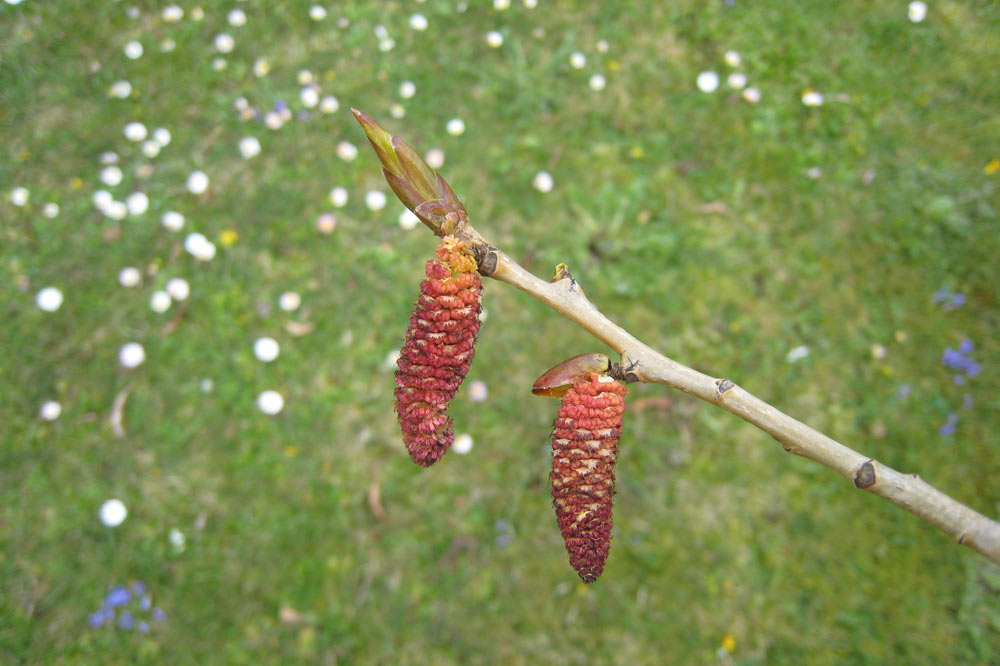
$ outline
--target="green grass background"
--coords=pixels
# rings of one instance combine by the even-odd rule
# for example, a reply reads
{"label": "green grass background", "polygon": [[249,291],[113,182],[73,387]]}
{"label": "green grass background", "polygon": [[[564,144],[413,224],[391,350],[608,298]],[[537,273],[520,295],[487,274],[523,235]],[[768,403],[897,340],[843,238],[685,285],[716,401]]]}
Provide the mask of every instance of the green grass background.
{"label": "green grass background", "polygon": [[[937,530],[813,463],[789,456],[769,437],[722,411],[660,386],[633,386],[619,458],[614,540],[605,574],[584,587],[569,567],[549,501],[547,436],[557,403],[530,396],[532,379],[563,358],[605,348],[523,293],[487,280],[485,321],[469,379],[487,383],[489,398],[474,404],[463,387],[451,408],[457,430],[473,436],[475,449],[423,471],[406,457],[392,409],[392,374],[385,357],[399,346],[433,235],[397,226],[398,204],[373,213],[362,204],[369,188],[391,194],[348,106],[360,107],[420,150],[443,148],[446,176],[483,234],[540,276],[566,261],[598,307],[645,342],[706,373],[730,377],[770,403],[868,455],[923,478],[988,516],[1000,513],[997,175],[984,167],[1000,155],[1000,10],[993,1],[932,1],[925,22],[910,23],[905,2],[540,2],[537,8],[446,1],[330,3],[326,20],[311,21],[306,2],[204,2],[204,19],[164,23],[161,3],[87,2],[0,4],[0,305],[4,334],[0,354],[0,662],[15,664],[1000,664],[1000,572]],[[86,625],[109,585],[144,580],[169,618],[146,635]],[[264,110],[285,99],[297,113],[300,69],[309,69],[342,109],[270,130],[232,109],[237,96]],[[150,212],[114,223],[92,206],[103,151],[118,151],[126,179],[112,193],[148,192]],[[190,304],[172,333],[148,297],[174,275],[192,283]],[[135,120],[172,131],[173,141],[148,161],[121,131]],[[971,339],[983,373],[957,387],[940,354]],[[729,48],[763,99],[753,106],[725,87]],[[217,258],[201,264],[183,251],[183,235],[196,229],[220,244]],[[118,529],[102,526],[96,512],[109,497],[121,497],[131,514]],[[262,334],[277,337],[283,352],[271,365],[255,360],[251,343]],[[255,398],[265,388],[281,391],[287,406],[276,418],[258,412]],[[149,359],[134,371],[117,365],[118,348],[141,341]],[[34,294],[52,284],[66,295],[58,313],[39,311]],[[224,72],[211,67],[219,31],[236,38]],[[125,390],[124,439],[113,435],[108,420],[113,400]],[[930,298],[941,287],[968,295],[962,308],[944,309]],[[196,167],[212,178],[208,193],[195,197],[183,185]],[[696,90],[696,75],[716,69],[724,84],[712,95]],[[125,265],[143,269],[143,286],[124,290],[116,276]],[[242,160],[236,143],[251,134],[263,144],[258,158]],[[180,235],[158,224],[168,208],[189,219]],[[38,407],[51,398],[64,406],[57,422],[39,420]],[[332,210],[326,193],[338,184],[351,192],[346,208]],[[530,185],[539,169],[553,173],[555,189],[544,195]],[[314,220],[323,211],[338,215],[334,234],[317,234]],[[122,78],[134,86],[129,100],[110,99],[107,87]],[[298,313],[276,308],[286,289],[303,294]],[[799,99],[807,87],[824,92],[826,105],[808,109]],[[396,47],[382,53],[372,29],[384,23]],[[28,206],[14,207],[7,193],[18,185],[31,190]],[[353,163],[335,157],[342,139],[361,148]],[[376,519],[367,497],[376,484],[386,515]],[[122,55],[130,38],[146,47],[138,61]],[[183,553],[167,542],[171,527],[188,537]],[[245,27],[225,24],[234,6],[247,12]],[[288,320],[315,325],[304,337],[287,332]],[[954,436],[938,434],[951,412],[959,414]],[[413,11],[428,17],[428,31],[408,27]],[[449,137],[445,124],[462,117],[466,134]],[[812,353],[794,364],[784,357],[801,344]],[[397,97],[403,80],[416,82],[414,99]],[[46,200],[61,204],[57,219],[40,215]],[[251,65],[266,56],[271,73],[257,78]],[[577,49],[589,58],[582,71],[568,65]],[[603,92],[586,85],[598,71],[608,78]],[[504,34],[502,48],[486,46],[490,29]],[[223,248],[218,234],[233,229],[239,241]]]}

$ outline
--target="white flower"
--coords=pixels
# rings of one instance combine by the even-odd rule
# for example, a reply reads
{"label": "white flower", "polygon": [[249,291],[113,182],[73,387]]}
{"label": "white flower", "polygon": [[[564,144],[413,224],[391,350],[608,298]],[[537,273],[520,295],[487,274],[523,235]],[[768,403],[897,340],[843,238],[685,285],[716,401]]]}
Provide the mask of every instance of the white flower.
{"label": "white flower", "polygon": [[696,82],[698,88],[703,92],[710,93],[715,91],[719,84],[719,77],[717,73],[713,71],[703,71],[698,76]]}
{"label": "white flower", "polygon": [[554,185],[553,177],[547,171],[539,171],[535,176],[532,182],[533,187],[540,192],[547,193],[553,189]]}
{"label": "white flower", "polygon": [[16,187],[11,191],[10,196],[11,201],[15,206],[22,207],[26,205],[30,197],[28,189],[21,187]]}
{"label": "white flower", "polygon": [[329,196],[329,200],[333,206],[339,208],[344,206],[347,204],[349,197],[348,191],[343,187],[338,186],[331,189]]}
{"label": "white flower", "polygon": [[322,98],[319,105],[321,112],[329,114],[336,112],[339,108],[339,102],[337,98],[331,95],[327,95]]}
{"label": "white flower", "polygon": [[488,389],[486,383],[480,380],[477,380],[470,383],[469,388],[469,399],[474,402],[481,402],[485,401],[488,395]]}
{"label": "white flower", "polygon": [[570,65],[575,69],[582,69],[586,64],[587,59],[584,53],[577,51],[572,53],[570,57]]}
{"label": "white flower", "polygon": [[284,311],[290,312],[298,309],[301,304],[301,297],[297,292],[291,291],[286,291],[281,294],[279,298],[279,307]]}
{"label": "white flower", "polygon": [[309,70],[303,69],[297,73],[297,80],[301,86],[305,86],[311,84],[314,80],[314,76]]}
{"label": "white flower", "polygon": [[215,257],[216,251],[216,246],[203,235],[194,231],[188,235],[185,239],[184,245],[186,250],[197,259],[201,261],[208,261]]}
{"label": "white flower", "polygon": [[59,204],[52,202],[47,202],[43,207],[43,215],[48,218],[52,219],[58,216],[60,209]]}
{"label": "white flower", "polygon": [[46,401],[41,407],[39,414],[40,418],[46,421],[54,421],[59,418],[61,411],[61,404],[55,401]]}
{"label": "white flower", "polygon": [[447,122],[446,131],[453,136],[458,136],[464,133],[465,129],[465,122],[458,118],[454,118]]}
{"label": "white flower", "polygon": [[157,313],[164,313],[169,309],[172,303],[171,296],[166,291],[158,290],[151,295],[150,302],[150,308]]}
{"label": "white flower", "polygon": [[271,110],[265,116],[265,125],[268,129],[275,130],[280,129],[284,122],[280,114],[276,111]]}
{"label": "white flower", "polygon": [[379,190],[369,190],[365,196],[365,205],[372,211],[378,211],[384,208],[387,202],[386,194]]}
{"label": "white flower", "polygon": [[416,85],[411,81],[406,80],[402,82],[399,87],[399,94],[401,98],[407,99],[412,98],[416,93]]}
{"label": "white flower", "polygon": [[606,77],[602,74],[598,73],[592,75],[589,79],[588,84],[591,89],[595,91],[599,91],[603,90],[606,86]]}
{"label": "white flower", "polygon": [[129,122],[124,129],[124,134],[127,139],[134,142],[143,141],[148,135],[147,129],[141,122]]}
{"label": "white flower", "polygon": [[525,8],[529,9],[533,9],[537,7],[537,0],[523,0],[523,4]]}
{"label": "white flower", "polygon": [[339,158],[345,161],[353,161],[358,155],[358,148],[353,144],[347,141],[340,141],[336,147],[336,153]]}
{"label": "white flower", "polygon": [[375,35],[379,40],[383,40],[388,38],[389,34],[387,29],[384,24],[379,23],[373,27],[373,31]]}
{"label": "white flower", "polygon": [[160,48],[161,52],[168,53],[174,51],[176,47],[176,42],[171,38],[165,38],[160,44]]}
{"label": "white flower", "polygon": [[172,299],[179,301],[183,301],[187,300],[190,294],[190,285],[184,278],[171,278],[166,284],[165,289]]}
{"label": "white flower", "polygon": [[124,51],[127,58],[134,60],[140,58],[143,54],[143,47],[140,42],[133,40],[125,44]]}
{"label": "white flower", "polygon": [[128,512],[124,503],[119,499],[109,499],[100,506],[99,515],[100,520],[105,526],[112,527],[117,527],[126,519]]}
{"label": "white flower", "polygon": [[204,10],[199,6],[195,6],[191,11],[191,16],[192,20],[197,22],[202,20],[204,17]]}
{"label": "white flower", "polygon": [[743,99],[750,103],[757,103],[761,98],[761,94],[759,90],[755,87],[747,87],[742,93]]}
{"label": "white flower", "polygon": [[121,99],[127,98],[132,93],[132,85],[126,80],[119,80],[112,83],[109,90],[110,96]]}
{"label": "white flower", "polygon": [[263,57],[255,59],[253,66],[254,74],[258,77],[266,76],[270,70],[270,65],[268,60]]}
{"label": "white flower", "polygon": [[246,24],[247,18],[245,12],[240,9],[232,9],[227,16],[227,20],[230,25],[234,27],[240,27]]}
{"label": "white flower", "polygon": [[254,342],[253,349],[254,355],[259,360],[266,363],[274,360],[278,357],[280,349],[278,342],[270,337],[261,337]]}
{"label": "white flower", "polygon": [[397,103],[393,103],[390,107],[390,115],[395,118],[399,119],[405,116],[405,108],[401,104]]}
{"label": "white flower", "polygon": [[105,190],[96,190],[92,196],[92,201],[95,207],[103,211],[112,203],[113,199],[112,195]]}
{"label": "white flower", "polygon": [[280,393],[272,390],[268,390],[263,392],[258,396],[257,403],[258,408],[266,415],[276,415],[284,408],[284,399]]}
{"label": "white flower", "polygon": [[235,41],[233,37],[227,33],[219,33],[214,40],[214,44],[217,51],[221,53],[230,53],[233,49],[235,45]]}
{"label": "white flower", "polygon": [[487,32],[486,37],[487,45],[493,48],[499,48],[504,43],[504,38],[502,34],[498,31],[494,31]]}
{"label": "white flower", "polygon": [[203,378],[199,384],[199,387],[202,393],[209,393],[213,390],[214,386],[214,381],[210,378]]}
{"label": "white flower", "polygon": [[333,214],[327,213],[323,213],[318,216],[316,223],[316,227],[319,232],[325,235],[332,233],[336,229],[337,219]]}
{"label": "white flower", "polygon": [[813,90],[806,90],[802,95],[802,103],[809,107],[816,107],[821,106],[824,102],[824,98],[821,93]]}
{"label": "white flower", "polygon": [[182,8],[177,5],[169,5],[163,9],[162,14],[163,20],[170,23],[176,22],[182,19],[184,13]]}
{"label": "white flower", "polygon": [[315,87],[310,85],[301,89],[300,94],[300,99],[303,105],[304,106],[309,109],[314,108],[319,104],[319,95],[318,91]]}
{"label": "white flower", "polygon": [[794,363],[808,356],[810,352],[809,347],[804,345],[802,345],[794,348],[789,351],[786,356],[786,361],[790,363]]}
{"label": "white flower", "polygon": [[174,211],[166,211],[161,218],[161,223],[168,231],[178,231],[182,229],[185,223],[185,218],[181,213]]}
{"label": "white flower", "polygon": [[425,154],[425,162],[434,169],[437,169],[444,165],[445,158],[445,154],[443,150],[436,148],[432,148]]}
{"label": "white flower", "polygon": [[510,0],[494,0],[493,4],[495,10],[502,11],[508,9],[510,6]]}
{"label": "white flower", "polygon": [[807,177],[814,180],[820,178],[822,175],[822,170],[819,166],[814,166],[807,169],[806,174]]}
{"label": "white flower", "polygon": [[455,453],[462,455],[470,453],[473,447],[473,438],[467,433],[463,433],[455,437],[455,438],[451,448]]}
{"label": "white flower", "polygon": [[116,164],[119,160],[119,156],[113,151],[105,151],[100,154],[99,158],[100,164]]}
{"label": "white flower", "polygon": [[249,109],[249,102],[246,97],[240,95],[234,102],[234,108],[238,111],[243,112]]}
{"label": "white flower", "polygon": [[121,286],[129,288],[139,285],[141,281],[141,272],[136,267],[126,267],[119,272],[118,281]]}
{"label": "white flower", "polygon": [[327,14],[327,10],[323,6],[317,5],[312,5],[309,10],[309,15],[312,20],[316,21],[320,21],[326,18]]}
{"label": "white flower", "polygon": [[403,209],[398,218],[398,223],[401,228],[405,230],[411,230],[417,226],[420,222],[420,219],[408,209]]}
{"label": "white flower", "polygon": [[251,159],[260,153],[261,147],[259,140],[255,137],[249,136],[241,139],[238,145],[239,151],[244,159]]}
{"label": "white flower", "polygon": [[428,20],[422,14],[416,13],[410,16],[409,22],[412,29],[419,31],[427,30],[428,24]]}
{"label": "white flower", "polygon": [[109,218],[116,220],[121,220],[125,218],[128,213],[128,208],[126,203],[124,202],[113,200],[108,205],[103,211]]}
{"label": "white flower", "polygon": [[143,142],[141,150],[144,156],[151,159],[157,156],[161,149],[160,143],[152,139]]}
{"label": "white flower", "polygon": [[182,552],[185,548],[186,544],[186,538],[183,532],[176,528],[171,528],[168,533],[168,541],[173,548],[178,552]]}
{"label": "white flower", "polygon": [[133,215],[139,215],[144,213],[148,210],[149,204],[148,196],[142,192],[135,192],[126,197],[126,205],[129,212]]}
{"label": "white flower", "polygon": [[155,129],[152,134],[152,138],[162,147],[160,148],[167,146],[171,141],[172,137],[170,131],[165,128],[160,127]]}
{"label": "white flower", "polygon": [[727,65],[731,67],[739,67],[741,63],[741,56],[737,51],[733,50],[727,50],[724,55],[724,59]]}
{"label": "white flower", "polygon": [[911,21],[915,23],[923,21],[927,12],[927,6],[924,2],[918,1],[911,2],[908,6],[908,16]]}
{"label": "white flower", "polygon": [[189,191],[194,194],[202,194],[207,190],[209,183],[209,178],[205,173],[199,170],[195,170],[189,175],[186,182],[186,186]]}
{"label": "white flower", "polygon": [[379,50],[383,52],[387,52],[392,50],[395,46],[395,42],[392,38],[388,38],[380,41],[378,45]]}
{"label": "white flower", "polygon": [[608,52],[609,48],[609,43],[604,39],[600,39],[596,44],[596,48],[599,52],[604,53]]}
{"label": "white flower", "polygon": [[40,309],[46,312],[54,312],[59,309],[63,301],[63,294],[57,287],[46,287],[38,292],[36,296],[36,303]]}
{"label": "white flower", "polygon": [[744,88],[747,82],[747,78],[746,75],[740,72],[733,72],[728,76],[727,81],[728,86],[733,89],[740,89]]}
{"label": "white flower", "polygon": [[134,342],[130,342],[122,346],[119,351],[119,361],[122,366],[126,368],[134,368],[139,366],[145,361],[146,357],[145,351],[141,344]]}
{"label": "white flower", "polygon": [[115,165],[110,165],[101,170],[99,177],[102,182],[107,185],[112,187],[118,185],[122,181],[123,173],[119,167]]}
{"label": "white flower", "polygon": [[214,71],[222,71],[226,69],[228,65],[227,61],[221,57],[215,57],[212,62],[212,67]]}

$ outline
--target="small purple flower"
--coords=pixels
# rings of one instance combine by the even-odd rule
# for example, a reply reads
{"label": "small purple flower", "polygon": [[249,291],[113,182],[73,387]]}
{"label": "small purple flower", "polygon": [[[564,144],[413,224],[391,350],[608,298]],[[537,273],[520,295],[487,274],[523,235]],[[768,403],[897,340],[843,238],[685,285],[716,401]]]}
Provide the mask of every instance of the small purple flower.
{"label": "small purple flower", "polygon": [[280,112],[288,109],[288,105],[282,100],[275,101],[274,110]]}
{"label": "small purple flower", "polygon": [[150,626],[148,622],[144,621],[140,621],[137,626],[138,631],[144,634],[149,632]]}
{"label": "small purple flower", "polygon": [[114,620],[114,610],[108,608],[104,608],[93,613],[88,616],[88,624],[93,628],[98,628]]}
{"label": "small purple flower", "polygon": [[968,354],[972,352],[974,348],[972,341],[966,338],[967,339],[963,339],[958,348],[958,351],[962,354]]}
{"label": "small purple flower", "polygon": [[939,431],[942,436],[949,436],[955,433],[958,417],[955,412],[949,414],[947,422],[942,426]]}
{"label": "small purple flower", "polygon": [[981,369],[981,364],[969,360],[965,367],[966,372],[969,377],[975,377],[980,373]]}
{"label": "small purple flower", "polygon": [[933,293],[931,297],[933,302],[938,303],[942,303],[950,298],[950,293],[945,287]]}
{"label": "small purple flower", "polygon": [[964,385],[966,381],[966,377],[962,375],[953,375],[953,383],[958,386]]}
{"label": "small purple flower", "polygon": [[133,615],[131,611],[126,610],[122,612],[118,619],[117,624],[120,628],[127,630],[131,630],[135,625],[135,621]]}
{"label": "small purple flower", "polygon": [[973,406],[973,397],[971,393],[966,393],[963,397],[963,408],[967,410],[971,409]]}
{"label": "small purple flower", "polygon": [[966,296],[964,294],[960,294],[956,293],[952,297],[950,305],[953,308],[957,308],[965,304],[966,300]]}
{"label": "small purple flower", "polygon": [[127,588],[120,585],[110,588],[105,599],[105,605],[112,608],[126,605],[131,600],[131,595]]}
{"label": "small purple flower", "polygon": [[158,607],[154,607],[152,611],[151,616],[154,621],[166,621],[166,615],[163,610]]}
{"label": "small purple flower", "polygon": [[510,544],[512,539],[512,535],[508,534],[502,534],[496,537],[495,542],[498,547],[505,547]]}
{"label": "small purple flower", "polygon": [[151,598],[147,595],[143,595],[139,601],[139,605],[140,609],[144,611],[148,611],[151,607]]}

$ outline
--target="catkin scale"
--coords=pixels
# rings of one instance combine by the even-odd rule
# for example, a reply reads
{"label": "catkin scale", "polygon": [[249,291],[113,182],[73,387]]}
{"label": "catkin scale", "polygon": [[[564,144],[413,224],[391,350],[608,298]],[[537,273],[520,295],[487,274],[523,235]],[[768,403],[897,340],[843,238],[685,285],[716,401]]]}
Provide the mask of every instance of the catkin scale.
{"label": "catkin scale", "polygon": [[552,435],[552,469],[551,476],[554,508],[571,564],[585,583],[594,582],[602,572],[610,547],[614,485],[614,466],[625,407],[624,400],[627,390],[620,382],[592,372],[565,392]]}
{"label": "catkin scale", "polygon": [[445,412],[451,400],[467,373],[474,354],[474,346],[480,323],[482,285],[474,257],[463,242],[452,236],[445,236],[436,250],[436,258],[427,262],[419,296],[412,311],[407,332],[397,365],[395,380],[396,411],[406,446],[413,461],[425,467],[437,462],[452,444],[455,437],[452,422]]}

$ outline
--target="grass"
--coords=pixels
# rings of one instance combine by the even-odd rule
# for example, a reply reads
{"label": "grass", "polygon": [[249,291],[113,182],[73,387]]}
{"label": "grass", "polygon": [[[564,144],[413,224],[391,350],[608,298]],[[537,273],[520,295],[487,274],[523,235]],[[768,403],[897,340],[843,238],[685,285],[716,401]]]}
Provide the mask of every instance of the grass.
{"label": "grass", "polygon": [[[4,438],[0,451],[0,661],[7,663],[449,663],[1000,664],[1000,576],[996,567],[911,516],[808,461],[789,457],[768,437],[721,411],[660,387],[633,386],[619,460],[614,545],[602,580],[584,587],[569,568],[549,502],[547,437],[556,405],[528,393],[534,378],[557,361],[601,346],[536,302],[495,282],[486,284],[487,315],[469,379],[485,381],[490,397],[480,405],[463,388],[451,409],[458,431],[472,434],[475,448],[424,471],[407,460],[392,410],[392,373],[385,358],[399,346],[424,262],[435,246],[431,233],[397,226],[398,204],[368,211],[364,192],[388,189],[347,107],[359,107],[419,149],[444,149],[443,169],[482,232],[541,276],[565,260],[598,306],[647,343],[700,370],[730,377],[769,402],[866,454],[925,479],[989,516],[1000,508],[998,429],[997,200],[1000,80],[990,75],[1000,44],[1000,12],[993,2],[931,2],[926,20],[911,24],[901,2],[540,3],[537,8],[427,3],[342,3],[314,22],[305,3],[204,3],[204,18],[165,23],[159,5],[117,3],[0,5],[1,312],[7,334],[0,352]],[[109,586],[143,581],[166,617],[147,633],[87,625]],[[265,112],[282,99],[297,113],[302,68],[341,102],[338,113],[291,120],[276,132],[234,110],[238,96]],[[150,211],[116,222],[95,209],[91,194],[102,187],[122,201],[133,190],[149,194]],[[122,135],[131,120],[171,130],[172,142],[150,160]],[[192,295],[183,312],[153,313],[148,298],[172,276],[189,280]],[[958,387],[940,355],[970,339],[983,372]],[[730,48],[763,98],[752,105],[725,86]],[[201,231],[219,247],[215,259],[200,263],[182,249],[189,231]],[[130,515],[117,529],[100,524],[97,510],[112,496],[124,500]],[[97,178],[103,152],[116,151],[125,180],[110,188]],[[252,342],[264,334],[278,339],[282,354],[270,365],[253,358]],[[133,370],[119,366],[118,349],[130,340],[143,344],[148,360]],[[255,397],[267,388],[282,392],[286,407],[274,418],[258,411]],[[34,294],[52,284],[66,296],[57,313],[40,311]],[[212,68],[219,31],[236,38],[223,71]],[[205,195],[187,193],[184,179],[197,168],[211,177]],[[700,93],[694,79],[709,68],[723,76],[718,92]],[[143,270],[143,285],[127,290],[116,282],[125,265]],[[245,161],[236,148],[243,136],[257,136],[263,152]],[[290,289],[303,295],[299,311],[279,310],[278,295]],[[543,195],[530,185],[540,169],[554,175],[554,191]],[[158,224],[167,209],[187,216],[180,234]],[[323,211],[337,214],[337,230],[321,236],[314,222]],[[126,396],[119,438],[108,421],[117,396]],[[326,195],[337,184],[351,192],[345,208],[333,209]],[[955,308],[931,300],[942,287],[967,298]],[[128,100],[108,97],[109,85],[124,78],[133,88]],[[381,52],[372,27],[383,23],[396,45]],[[810,87],[825,94],[825,105],[807,108],[800,97]],[[37,416],[46,399],[63,406],[55,422]],[[351,163],[335,157],[345,139],[361,150]],[[19,185],[31,191],[27,206],[14,206],[9,193]],[[242,28],[225,23],[234,5],[248,15]],[[146,50],[136,61],[122,55],[132,38]],[[414,10],[428,17],[426,33],[407,24]],[[445,124],[462,117],[466,134],[449,137]],[[417,84],[414,99],[398,98],[403,80]],[[505,36],[497,50],[485,45],[490,29]],[[588,56],[582,71],[568,64],[577,49]],[[785,356],[804,344],[810,354],[793,364]],[[599,71],[608,81],[601,92],[586,84]],[[183,550],[168,541],[171,528],[186,535]],[[55,219],[41,215],[48,200],[61,206]],[[266,77],[253,72],[258,57],[271,65]],[[957,413],[954,435],[939,431]]]}

